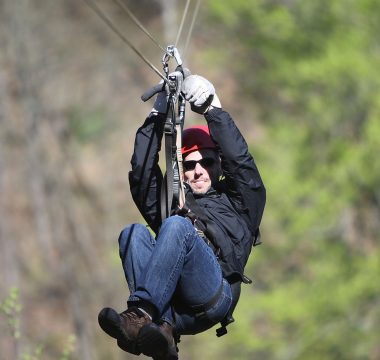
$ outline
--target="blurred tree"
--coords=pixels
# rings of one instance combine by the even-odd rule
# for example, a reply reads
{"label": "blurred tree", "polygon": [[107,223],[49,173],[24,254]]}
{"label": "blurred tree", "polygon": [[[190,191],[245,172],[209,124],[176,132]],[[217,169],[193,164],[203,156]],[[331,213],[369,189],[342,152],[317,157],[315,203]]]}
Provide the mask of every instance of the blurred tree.
{"label": "blurred tree", "polygon": [[231,345],[234,353],[241,352],[241,359],[258,357],[271,359],[378,358],[380,350],[376,340],[380,327],[378,312],[380,297],[371,279],[378,278],[379,269],[380,197],[380,163],[378,159],[380,122],[379,117],[380,86],[378,29],[380,4],[377,0],[349,1],[319,1],[310,2],[298,1],[237,1],[232,4],[211,0],[209,13],[215,42],[235,44],[228,53],[221,49],[212,49],[211,56],[225,60],[226,68],[237,78],[240,98],[244,105],[251,98],[265,128],[265,145],[256,144],[255,149],[268,191],[268,201],[263,228],[264,248],[255,250],[260,254],[252,258],[257,278],[253,298],[244,297],[238,311],[239,321],[234,328],[239,336],[227,338],[221,353]]}
{"label": "blurred tree", "polygon": [[[263,227],[264,246],[255,250],[247,273],[255,278],[255,287],[243,287],[242,298],[227,336],[217,340],[213,331],[181,341],[181,356],[185,359],[200,357],[211,359],[263,359],[380,358],[378,342],[380,299],[376,288],[379,270],[379,195],[380,163],[377,156],[380,146],[379,49],[380,3],[375,0],[290,1],[238,0],[231,2],[210,0],[203,4],[194,34],[191,58],[198,72],[215,79],[224,104],[234,109],[234,117],[239,124],[247,124],[254,115],[260,119],[261,136],[245,132],[248,139],[255,139],[254,153],[268,189],[268,202]],[[17,285],[24,308],[20,320],[26,344],[44,341],[46,357],[57,358],[69,334],[75,333],[78,345],[74,356],[79,359],[132,358],[113,347],[99,330],[96,321],[98,309],[107,304],[119,308],[124,307],[127,292],[117,254],[116,235],[122,225],[140,218],[128,193],[127,174],[133,135],[151,105],[139,102],[139,96],[156,78],[85,5],[74,0],[50,2],[40,0],[0,1],[0,239],[1,293],[6,295],[11,285]],[[164,21],[170,1],[152,1],[128,2],[141,20],[161,40],[165,28],[174,27]],[[155,49],[111,2],[99,1],[100,5],[150,58],[160,60]],[[7,352],[6,338],[2,336],[0,346],[5,359],[16,359],[23,351]],[[177,1],[171,8],[182,9],[185,3]]]}

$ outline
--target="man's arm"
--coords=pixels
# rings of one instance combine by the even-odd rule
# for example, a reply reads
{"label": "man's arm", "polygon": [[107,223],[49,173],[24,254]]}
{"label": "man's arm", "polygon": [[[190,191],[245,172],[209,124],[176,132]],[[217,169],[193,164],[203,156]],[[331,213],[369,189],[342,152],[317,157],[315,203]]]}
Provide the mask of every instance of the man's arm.
{"label": "man's arm", "polygon": [[231,117],[226,111],[222,110],[221,104],[214,87],[207,79],[197,75],[191,75],[184,80],[182,91],[186,99],[190,102],[192,110],[196,112],[204,115],[208,123],[210,134],[214,141],[218,145],[222,162],[222,167],[225,178],[226,190],[229,196],[232,200],[236,209],[245,216],[253,234],[256,234],[261,221],[266,199],[266,193],[265,188],[253,158],[249,152],[246,142]]}
{"label": "man's arm", "polygon": [[165,121],[165,115],[160,113],[151,113],[136,133],[134,151],[131,161],[132,169],[129,173],[129,181],[131,193],[134,201],[140,212],[154,232],[157,232],[161,222],[160,199],[160,193],[163,176],[158,164],[162,138],[163,134],[163,125]]}
{"label": "man's arm", "polygon": [[210,130],[210,134],[216,144],[218,145],[222,162],[223,175],[225,176],[226,190],[229,195],[233,200],[235,206],[239,212],[245,213],[248,217],[251,230],[254,234],[260,225],[265,205],[266,197],[266,191],[262,180],[253,158],[248,149],[247,143],[229,114],[220,108],[215,107],[209,110],[205,115]]}

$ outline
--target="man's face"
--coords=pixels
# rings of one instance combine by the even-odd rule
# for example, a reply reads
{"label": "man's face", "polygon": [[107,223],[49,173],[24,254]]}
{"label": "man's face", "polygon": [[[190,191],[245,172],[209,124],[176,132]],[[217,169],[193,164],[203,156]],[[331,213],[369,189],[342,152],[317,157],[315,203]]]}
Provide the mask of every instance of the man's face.
{"label": "man's face", "polygon": [[220,160],[218,155],[215,150],[208,149],[192,152],[185,157],[183,162],[184,178],[185,182],[188,183],[191,188],[195,194],[205,194],[210,188],[213,183],[218,180],[218,178],[220,171]]}

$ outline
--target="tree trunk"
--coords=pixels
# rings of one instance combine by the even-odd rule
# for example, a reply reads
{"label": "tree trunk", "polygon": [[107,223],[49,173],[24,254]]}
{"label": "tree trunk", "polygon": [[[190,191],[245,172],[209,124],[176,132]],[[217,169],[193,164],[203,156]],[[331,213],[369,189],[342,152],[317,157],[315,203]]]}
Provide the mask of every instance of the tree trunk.
{"label": "tree trunk", "polygon": [[162,19],[164,31],[164,37],[167,45],[173,45],[175,42],[178,30],[177,11],[177,0],[161,0],[162,15]]}

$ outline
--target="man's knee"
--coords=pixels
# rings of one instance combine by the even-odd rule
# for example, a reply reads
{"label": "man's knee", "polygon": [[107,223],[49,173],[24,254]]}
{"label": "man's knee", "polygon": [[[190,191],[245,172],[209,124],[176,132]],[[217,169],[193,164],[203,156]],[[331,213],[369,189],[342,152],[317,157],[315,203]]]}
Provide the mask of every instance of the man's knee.
{"label": "man's knee", "polygon": [[144,225],[136,223],[137,224],[131,224],[121,231],[118,241],[119,245],[119,250],[121,258],[122,257],[124,257],[126,252],[132,247],[136,244],[136,242],[141,235],[142,233],[147,232],[149,237],[149,230]]}
{"label": "man's knee", "polygon": [[180,231],[190,232],[193,230],[193,226],[190,221],[185,218],[181,216],[175,215],[165,219],[162,225],[161,229],[163,228],[167,229],[168,228],[175,231],[175,230]]}
{"label": "man's knee", "polygon": [[196,239],[195,233],[195,229],[192,223],[187,219],[178,215],[167,218],[163,223],[160,232],[159,238],[164,237],[166,238],[169,237],[174,241],[169,242],[173,247],[176,244],[181,246],[186,243],[186,248],[189,249],[193,246]]}

